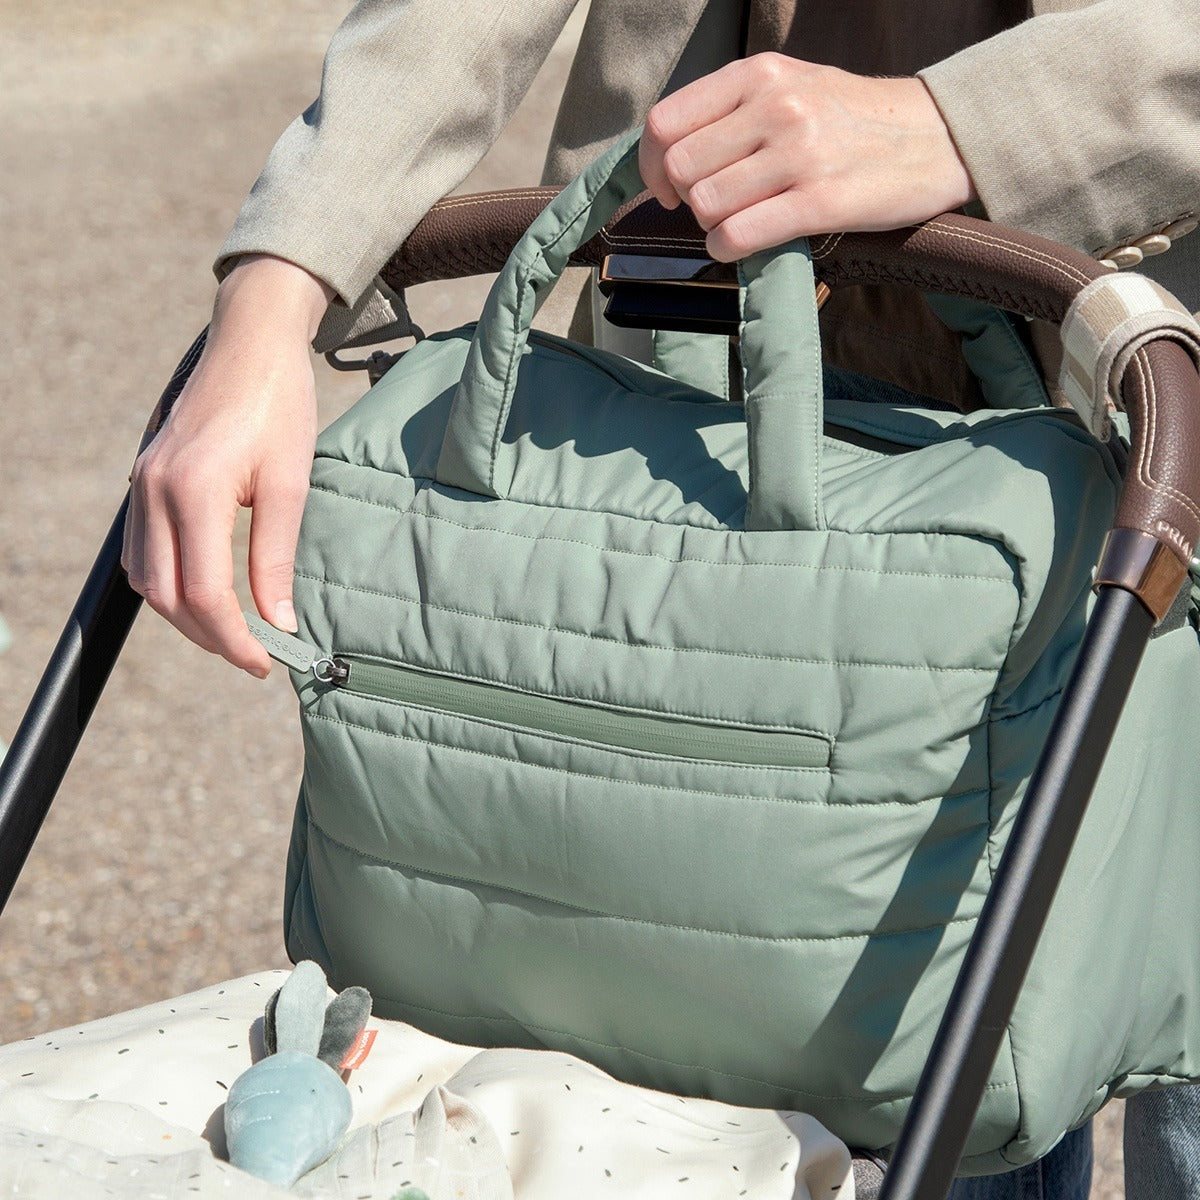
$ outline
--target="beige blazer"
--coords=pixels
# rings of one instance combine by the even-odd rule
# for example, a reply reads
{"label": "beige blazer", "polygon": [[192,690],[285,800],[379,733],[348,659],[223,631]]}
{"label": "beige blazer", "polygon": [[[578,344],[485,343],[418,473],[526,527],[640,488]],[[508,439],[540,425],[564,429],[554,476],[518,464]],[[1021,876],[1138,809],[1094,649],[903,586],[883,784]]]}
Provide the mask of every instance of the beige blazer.
{"label": "beige blazer", "polygon": [[[921,71],[960,148],[989,217],[1104,255],[1119,247],[1161,248],[1165,229],[1173,248],[1143,265],[1195,308],[1200,308],[1200,234],[1177,245],[1200,209],[1200,4],[1187,0],[1033,0],[1031,19]],[[502,130],[570,15],[577,0],[359,0],[329,45],[319,99],[281,136],[219,255],[220,276],[241,253],[266,252],[294,261],[329,283],[339,295],[331,315],[343,332],[354,315],[379,322],[374,276],[430,205],[459,185]],[[666,86],[706,7],[704,0],[592,0],[557,120],[544,178],[563,183],[611,141],[638,123]]]}

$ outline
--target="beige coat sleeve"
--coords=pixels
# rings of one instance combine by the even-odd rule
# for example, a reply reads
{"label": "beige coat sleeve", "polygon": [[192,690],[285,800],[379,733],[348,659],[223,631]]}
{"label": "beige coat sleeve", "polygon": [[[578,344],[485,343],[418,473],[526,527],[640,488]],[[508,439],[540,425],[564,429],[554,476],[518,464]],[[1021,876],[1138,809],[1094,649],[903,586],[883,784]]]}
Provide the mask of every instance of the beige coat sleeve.
{"label": "beige coat sleeve", "polygon": [[217,259],[216,270],[221,278],[241,254],[265,252],[296,262],[332,286],[341,305],[353,306],[365,296],[380,267],[432,204],[459,185],[492,144],[523,97],[578,0],[359,0],[334,36],[327,51],[319,99],[287,128],[271,153]]}
{"label": "beige coat sleeve", "polygon": [[1195,0],[1099,0],[1083,7],[1040,15],[920,72],[951,128],[990,219],[1036,232],[1094,253],[1130,242],[1200,210],[1200,4]]}

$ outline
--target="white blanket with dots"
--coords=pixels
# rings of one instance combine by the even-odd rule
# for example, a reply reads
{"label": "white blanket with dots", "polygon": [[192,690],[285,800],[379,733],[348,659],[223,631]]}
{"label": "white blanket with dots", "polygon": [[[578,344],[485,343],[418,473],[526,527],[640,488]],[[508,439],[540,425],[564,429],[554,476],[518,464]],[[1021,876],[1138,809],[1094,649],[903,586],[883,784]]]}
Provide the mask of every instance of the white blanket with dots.
{"label": "white blanket with dots", "polygon": [[301,1179],[290,1193],[246,1175],[223,1161],[222,1107],[228,1086],[261,1052],[261,1015],[266,999],[287,974],[264,972],[132,1012],[0,1047],[0,1195],[78,1200],[99,1197],[184,1200],[190,1195],[259,1200],[289,1195],[356,1200],[390,1200],[406,1188],[420,1188],[433,1200],[589,1200],[593,1198],[707,1200],[855,1200],[850,1156],[844,1144],[808,1115],[731,1107],[712,1101],[682,1098],[622,1084],[577,1058],[550,1051],[485,1050],[446,1043],[398,1022],[371,1020],[376,1036],[366,1061],[348,1077],[355,1113],[350,1131],[333,1157]]}

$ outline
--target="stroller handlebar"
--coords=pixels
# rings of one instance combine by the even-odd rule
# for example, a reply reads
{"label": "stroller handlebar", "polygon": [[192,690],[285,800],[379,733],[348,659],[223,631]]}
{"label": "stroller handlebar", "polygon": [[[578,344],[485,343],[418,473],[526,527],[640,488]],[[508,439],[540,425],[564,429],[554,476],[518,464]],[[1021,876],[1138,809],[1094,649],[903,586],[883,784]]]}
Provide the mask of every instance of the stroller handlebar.
{"label": "stroller handlebar", "polygon": [[[945,214],[916,226],[885,232],[829,234],[810,239],[817,277],[832,287],[852,283],[897,283],[979,299],[1025,316],[1060,322],[1079,289],[1112,270],[1083,253],[1036,236],[958,214]],[[500,269],[519,237],[558,192],[552,187],[490,192],[445,198],[431,209],[381,271],[385,282],[398,290],[421,283],[493,272]],[[706,258],[705,234],[686,207],[667,210],[650,198],[628,203],[600,232],[571,255],[573,264],[598,266],[609,253]]]}

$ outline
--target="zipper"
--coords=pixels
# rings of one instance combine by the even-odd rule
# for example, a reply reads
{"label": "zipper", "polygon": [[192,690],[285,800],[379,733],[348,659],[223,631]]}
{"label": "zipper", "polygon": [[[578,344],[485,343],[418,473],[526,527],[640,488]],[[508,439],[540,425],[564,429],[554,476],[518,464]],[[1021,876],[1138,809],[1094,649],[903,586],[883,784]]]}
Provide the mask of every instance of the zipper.
{"label": "zipper", "polygon": [[264,646],[270,657],[293,671],[303,674],[310,674],[321,683],[340,685],[348,676],[348,667],[342,660],[330,655],[325,655],[308,643],[275,627],[255,614],[243,611],[243,616],[252,635]]}
{"label": "zipper", "polygon": [[798,769],[829,768],[830,741],[810,733],[732,727],[688,719],[674,719],[609,709],[561,698],[520,692],[493,684],[446,676],[404,665],[349,655],[326,654],[246,613],[251,630],[276,660],[329,686],[350,693],[469,718],[495,721],[532,732],[580,740],[624,750],[724,764]]}

